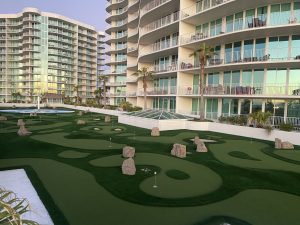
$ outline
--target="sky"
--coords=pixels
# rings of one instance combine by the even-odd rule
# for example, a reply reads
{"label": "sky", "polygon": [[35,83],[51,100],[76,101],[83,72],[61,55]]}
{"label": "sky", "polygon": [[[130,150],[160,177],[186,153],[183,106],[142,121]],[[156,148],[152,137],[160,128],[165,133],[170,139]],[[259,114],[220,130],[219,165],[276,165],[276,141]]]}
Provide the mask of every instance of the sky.
{"label": "sky", "polygon": [[37,8],[41,11],[50,12],[60,14],[65,16],[93,26],[95,27],[97,31],[104,31],[106,26],[105,20],[106,14],[105,8],[106,6],[107,0],[0,0],[0,14],[5,14],[16,13],[21,12],[24,8],[28,7],[32,7]]}

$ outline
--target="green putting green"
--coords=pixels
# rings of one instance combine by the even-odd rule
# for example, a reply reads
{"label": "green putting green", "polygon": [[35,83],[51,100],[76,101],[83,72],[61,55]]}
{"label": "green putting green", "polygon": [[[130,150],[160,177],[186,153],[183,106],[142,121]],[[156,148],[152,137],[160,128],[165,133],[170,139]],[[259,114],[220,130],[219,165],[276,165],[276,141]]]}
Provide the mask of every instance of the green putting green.
{"label": "green putting green", "polygon": [[[162,132],[160,137],[151,137],[148,130],[116,123],[116,117],[112,117],[112,123],[103,123],[104,116],[90,113],[80,117],[75,115],[45,115],[34,119],[24,115],[7,114],[8,120],[0,124],[0,170],[15,167],[25,169],[56,225],[80,225],[84,224],[93,225],[105,224],[114,225],[197,225],[209,225],[228,222],[232,225],[270,225],[297,224],[300,219],[299,213],[300,197],[300,149],[297,145],[294,151],[275,150],[273,142],[261,141],[218,133],[181,130]],[[135,160],[137,171],[135,176],[122,175],[121,166],[124,159],[120,156],[124,145],[134,146],[136,150]],[[203,139],[217,140],[215,143],[206,143],[209,153],[195,153],[196,146],[190,140],[197,135]],[[186,144],[188,153],[186,158],[182,159],[171,156],[170,152],[174,143]],[[35,131],[30,137],[18,137],[16,133],[18,127],[16,126],[18,118],[24,118],[29,131]],[[79,119],[85,120],[87,125],[77,125],[75,121]],[[123,131],[114,131],[119,127]],[[93,120],[100,117],[101,121]],[[153,189],[155,182],[158,187]]]}

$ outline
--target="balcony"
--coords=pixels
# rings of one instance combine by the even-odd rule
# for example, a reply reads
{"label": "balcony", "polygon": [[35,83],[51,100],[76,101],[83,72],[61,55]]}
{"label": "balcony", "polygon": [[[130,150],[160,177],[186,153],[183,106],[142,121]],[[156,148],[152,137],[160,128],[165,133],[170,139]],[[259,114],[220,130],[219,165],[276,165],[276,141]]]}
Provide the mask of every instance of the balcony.
{"label": "balcony", "polygon": [[[159,95],[157,96],[166,95],[176,95],[177,91],[177,86],[170,86],[166,87],[158,87],[148,88],[147,91],[147,95],[150,96]],[[144,94],[144,90],[142,89],[140,89],[137,94],[139,96],[143,96]]]}
{"label": "balcony", "polygon": [[178,67],[177,63],[172,63],[170,64],[154,65],[153,70],[156,73],[160,73],[175,72],[177,71]]}
{"label": "balcony", "polygon": [[179,20],[179,12],[175,12],[167,16],[155,21],[140,28],[141,34],[141,36],[158,29],[169,25]]}
{"label": "balcony", "polygon": [[153,9],[160,6],[161,5],[169,1],[172,1],[170,0],[154,0],[150,2],[145,5],[141,10],[141,15],[143,15]]}
{"label": "balcony", "polygon": [[[291,84],[287,86],[280,84],[272,84],[268,85],[258,84],[252,84],[247,85],[239,84],[225,84],[209,85],[205,86],[203,91],[204,95],[209,96],[229,96],[262,97],[284,97],[299,98],[300,94],[300,83],[298,84]],[[200,96],[200,89],[199,85],[193,85],[189,86],[179,86],[179,95],[188,96],[194,96],[192,95]]]}
{"label": "balcony", "polygon": [[[163,50],[172,48],[177,46],[178,44],[178,38],[173,38],[166,41],[155,43],[152,44],[145,47],[141,49],[139,55],[142,56],[154,53],[159,52]],[[170,52],[167,54],[170,55],[175,54],[177,52],[177,48],[176,51]]]}

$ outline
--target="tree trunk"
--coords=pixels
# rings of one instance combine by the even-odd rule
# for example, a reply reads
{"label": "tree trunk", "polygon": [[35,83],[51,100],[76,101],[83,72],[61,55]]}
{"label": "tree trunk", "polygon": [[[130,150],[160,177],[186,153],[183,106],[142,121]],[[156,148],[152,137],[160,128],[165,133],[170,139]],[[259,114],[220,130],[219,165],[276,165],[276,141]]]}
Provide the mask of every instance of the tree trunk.
{"label": "tree trunk", "polygon": [[201,63],[201,67],[200,82],[200,106],[199,108],[200,120],[204,120],[204,63],[202,59],[200,62]]}
{"label": "tree trunk", "polygon": [[146,110],[147,106],[147,92],[146,94],[147,87],[144,86],[144,110]]}
{"label": "tree trunk", "polygon": [[104,81],[103,85],[104,93],[104,109],[106,109],[106,85]]}

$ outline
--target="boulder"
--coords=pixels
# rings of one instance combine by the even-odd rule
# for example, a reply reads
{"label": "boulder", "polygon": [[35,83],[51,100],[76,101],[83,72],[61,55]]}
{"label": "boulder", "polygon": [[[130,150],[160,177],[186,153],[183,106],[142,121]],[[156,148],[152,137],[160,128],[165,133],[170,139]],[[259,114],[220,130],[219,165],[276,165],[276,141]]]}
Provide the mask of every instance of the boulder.
{"label": "boulder", "polygon": [[4,116],[0,116],[0,121],[6,121],[7,119],[8,118]]}
{"label": "boulder", "polygon": [[83,114],[83,111],[79,111],[77,115],[80,116],[84,115]]}
{"label": "boulder", "polygon": [[107,123],[111,122],[111,117],[109,116],[105,116],[105,122]]}
{"label": "boulder", "polygon": [[25,121],[24,123],[23,119],[18,119],[17,126],[25,126]]}
{"label": "boulder", "polygon": [[281,139],[277,138],[275,138],[275,148],[277,149],[281,149],[281,145],[282,143]]}
{"label": "boulder", "polygon": [[282,142],[281,144],[281,148],[284,149],[294,149],[294,148],[293,144],[287,141],[286,142]]}
{"label": "boulder", "polygon": [[207,148],[204,143],[204,141],[203,143],[200,139],[200,141],[197,145],[196,153],[197,152],[208,152]]}
{"label": "boulder", "polygon": [[131,158],[134,157],[135,153],[135,149],[134,147],[126,146],[124,147],[123,148],[123,157],[127,158]]}
{"label": "boulder", "polygon": [[194,144],[197,145],[201,142],[202,142],[199,137],[200,136],[195,136],[194,140]]}
{"label": "boulder", "polygon": [[151,136],[160,136],[160,132],[158,127],[153,127],[151,132]]}
{"label": "boulder", "polygon": [[122,173],[125,175],[135,175],[136,171],[135,163],[133,159],[131,158],[127,158],[129,159],[124,160],[122,164]]}
{"label": "boulder", "polygon": [[77,120],[77,125],[85,125],[87,123],[83,120]]}
{"label": "boulder", "polygon": [[173,149],[171,151],[171,155],[173,155],[180,158],[185,158],[186,156],[186,147],[185,145],[177,144],[176,143],[173,145]]}
{"label": "boulder", "polygon": [[31,134],[33,132],[28,131],[23,124],[22,127],[21,125],[17,133],[19,136],[26,136]]}

